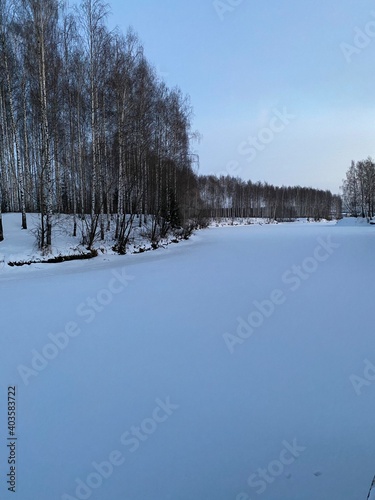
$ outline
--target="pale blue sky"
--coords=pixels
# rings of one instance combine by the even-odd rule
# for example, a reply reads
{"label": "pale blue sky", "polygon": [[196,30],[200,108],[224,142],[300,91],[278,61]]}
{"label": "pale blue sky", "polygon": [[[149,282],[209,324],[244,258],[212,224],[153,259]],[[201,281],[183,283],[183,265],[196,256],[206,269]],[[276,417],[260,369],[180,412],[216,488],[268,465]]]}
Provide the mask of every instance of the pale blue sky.
{"label": "pale blue sky", "polygon": [[[352,159],[358,160],[375,154],[375,4],[369,0],[270,0],[262,2],[251,0],[226,0],[218,1],[210,0],[109,0],[111,7],[110,26],[118,25],[123,32],[131,24],[142,40],[148,58],[163,76],[169,86],[178,85],[184,93],[190,94],[195,114],[193,125],[203,136],[201,143],[193,145],[200,158],[200,173],[235,173],[246,179],[266,181],[273,184],[306,185],[337,191]],[[275,120],[275,110],[282,113],[286,110],[294,119],[277,121],[277,133],[264,132]],[[355,40],[356,28],[370,33],[366,40]],[[342,46],[344,42],[355,48],[355,53],[344,56]],[[257,139],[257,150],[245,144],[250,137]],[[220,15],[217,10],[220,6],[238,3]]]}

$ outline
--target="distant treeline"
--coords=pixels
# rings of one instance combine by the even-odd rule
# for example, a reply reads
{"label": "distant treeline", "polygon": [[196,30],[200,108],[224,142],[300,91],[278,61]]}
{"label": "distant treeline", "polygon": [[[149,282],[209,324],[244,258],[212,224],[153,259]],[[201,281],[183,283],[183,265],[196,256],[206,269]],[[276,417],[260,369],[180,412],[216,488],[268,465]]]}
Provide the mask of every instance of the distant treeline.
{"label": "distant treeline", "polygon": [[152,226],[151,239],[156,241],[171,229],[179,227],[189,232],[192,228],[204,224],[207,217],[227,216],[285,218],[304,216],[318,218],[341,214],[340,200],[329,192],[302,188],[277,188],[264,184],[255,184],[228,177],[199,176],[197,172],[198,157],[192,153],[192,142],[200,136],[191,129],[192,111],[189,99],[177,88],[169,89],[146,58],[141,42],[131,28],[125,36],[117,31],[110,31],[106,25],[107,5],[100,0],[86,0],[71,9],[63,2],[55,0],[0,0],[0,242],[3,238],[1,211],[22,213],[22,228],[27,229],[27,212],[41,213],[38,241],[40,248],[48,249],[52,243],[53,214],[73,214],[75,236],[79,221],[85,221],[82,241],[89,249],[97,238],[104,238],[107,230],[114,229],[115,248],[124,253],[134,219]]}
{"label": "distant treeline", "polygon": [[317,220],[337,218],[341,218],[342,204],[341,197],[333,194],[329,191],[300,187],[278,187],[265,183],[255,183],[231,177],[199,176],[199,190],[204,209],[205,217],[260,217],[275,220],[292,220],[298,217],[305,217]]}

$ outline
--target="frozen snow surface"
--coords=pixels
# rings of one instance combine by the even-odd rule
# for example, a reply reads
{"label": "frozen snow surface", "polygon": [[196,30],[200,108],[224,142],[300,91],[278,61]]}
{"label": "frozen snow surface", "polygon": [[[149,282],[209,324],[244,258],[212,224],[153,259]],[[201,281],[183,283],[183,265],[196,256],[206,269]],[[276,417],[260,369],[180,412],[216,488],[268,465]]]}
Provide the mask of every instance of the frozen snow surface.
{"label": "frozen snow surface", "polygon": [[[375,336],[374,331],[375,227],[367,224],[298,223],[211,228],[197,233],[191,240],[141,255],[104,255],[92,260],[11,268],[5,265],[0,272],[0,296],[1,312],[0,361],[1,399],[0,498],[27,500],[217,500],[365,500],[375,471]],[[17,410],[15,436],[8,440],[6,397],[11,386],[16,386]],[[11,448],[15,451],[16,493],[8,492]],[[13,253],[24,254],[21,246]]]}

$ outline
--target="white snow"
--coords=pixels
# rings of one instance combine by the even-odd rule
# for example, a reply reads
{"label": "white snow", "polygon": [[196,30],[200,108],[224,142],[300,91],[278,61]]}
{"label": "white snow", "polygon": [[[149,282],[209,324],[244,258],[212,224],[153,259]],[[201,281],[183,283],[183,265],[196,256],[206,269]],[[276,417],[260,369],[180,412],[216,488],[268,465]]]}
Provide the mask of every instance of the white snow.
{"label": "white snow", "polygon": [[[40,216],[36,214],[27,214],[28,230],[21,230],[21,214],[3,214],[3,222],[5,238],[0,247],[0,269],[9,270],[6,263],[39,263],[55,257],[88,254],[87,248],[81,244],[84,225],[79,219],[77,225],[77,235],[73,238],[73,217],[68,215],[54,215],[53,220],[53,230],[52,247],[48,253],[44,253],[38,249],[37,243],[36,232],[40,222]],[[137,253],[141,250],[151,250],[151,244],[147,234],[150,230],[151,222],[150,216],[146,225],[143,221],[139,228],[139,219],[135,219],[127,247],[127,253]],[[113,217],[110,231],[105,233],[105,240],[95,239],[93,247],[101,255],[118,255],[113,249],[114,244],[115,222]],[[171,232],[166,238],[159,240],[160,247],[166,246],[177,238]]]}
{"label": "white snow", "polygon": [[[12,498],[23,500],[66,500],[71,499],[114,500],[337,500],[365,500],[375,471],[374,450],[375,379],[374,290],[375,227],[368,225],[298,223],[211,228],[196,234],[191,240],[141,255],[104,255],[92,260],[50,265],[36,264],[19,268],[4,266],[0,273],[1,331],[0,341],[1,367],[0,431],[2,436],[0,497],[8,498],[6,480],[8,454],[6,416],[7,387],[17,385],[17,492]],[[237,327],[249,318],[259,325],[242,327],[243,338],[230,349],[225,343],[225,334],[236,335]],[[10,254],[6,248],[7,242],[0,243],[0,252]],[[36,352],[54,359],[35,359]],[[22,244],[11,252],[22,254]],[[53,340],[65,348],[51,347]]]}

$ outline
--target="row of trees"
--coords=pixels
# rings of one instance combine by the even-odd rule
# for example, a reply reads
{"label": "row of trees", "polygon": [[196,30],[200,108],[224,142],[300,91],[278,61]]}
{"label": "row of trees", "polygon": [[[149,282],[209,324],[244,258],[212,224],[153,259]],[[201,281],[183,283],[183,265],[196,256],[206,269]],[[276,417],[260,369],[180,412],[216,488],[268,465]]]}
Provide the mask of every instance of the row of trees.
{"label": "row of trees", "polygon": [[158,78],[154,69],[147,60],[137,35],[130,29],[126,35],[109,31],[106,25],[107,7],[101,0],[84,0],[72,10],[57,0],[0,0],[0,143],[1,209],[8,211],[20,211],[22,215],[22,228],[27,229],[27,211],[41,212],[40,247],[50,247],[52,239],[52,217],[54,213],[69,213],[74,215],[74,234],[79,218],[87,223],[83,241],[89,248],[98,234],[103,238],[111,223],[112,215],[116,214],[116,243],[120,251],[124,249],[128,232],[135,213],[155,217],[155,228],[166,222],[180,224],[189,207],[190,192],[196,188],[196,178],[190,153],[190,141],[194,136],[191,130],[191,108],[189,100],[178,88],[170,89]]}
{"label": "row of trees", "polygon": [[328,191],[299,187],[278,187],[265,183],[255,183],[231,177],[200,176],[199,181],[200,194],[203,203],[205,216],[214,218],[221,217],[263,217],[273,220],[290,220],[300,217],[306,217],[318,220],[323,218],[328,219],[341,217],[341,197],[333,194]]}
{"label": "row of trees", "polygon": [[197,158],[191,151],[191,143],[199,137],[191,128],[192,109],[188,98],[177,88],[170,89],[158,77],[153,67],[145,57],[143,48],[136,34],[131,29],[124,35],[116,31],[110,32],[106,24],[108,8],[101,0],[84,0],[72,9],[60,0],[0,0],[0,242],[3,238],[1,212],[5,211],[20,212],[22,229],[27,229],[27,212],[41,213],[38,240],[41,249],[48,249],[52,242],[53,214],[71,214],[74,221],[73,236],[80,227],[83,243],[90,249],[97,238],[104,239],[106,232],[111,230],[114,235],[114,246],[120,253],[124,252],[134,221],[149,228],[151,241],[157,241],[171,228],[184,228],[188,232],[207,218],[221,215],[290,218],[298,216],[327,217],[337,212],[338,201],[331,193],[299,188],[277,188],[264,184],[254,184],[229,177],[199,177],[196,170]]}
{"label": "row of trees", "polygon": [[356,217],[360,216],[370,218],[375,215],[375,164],[372,158],[368,157],[367,159],[356,162],[352,161],[351,165],[347,172],[342,186],[344,207],[345,211],[350,215]]}

